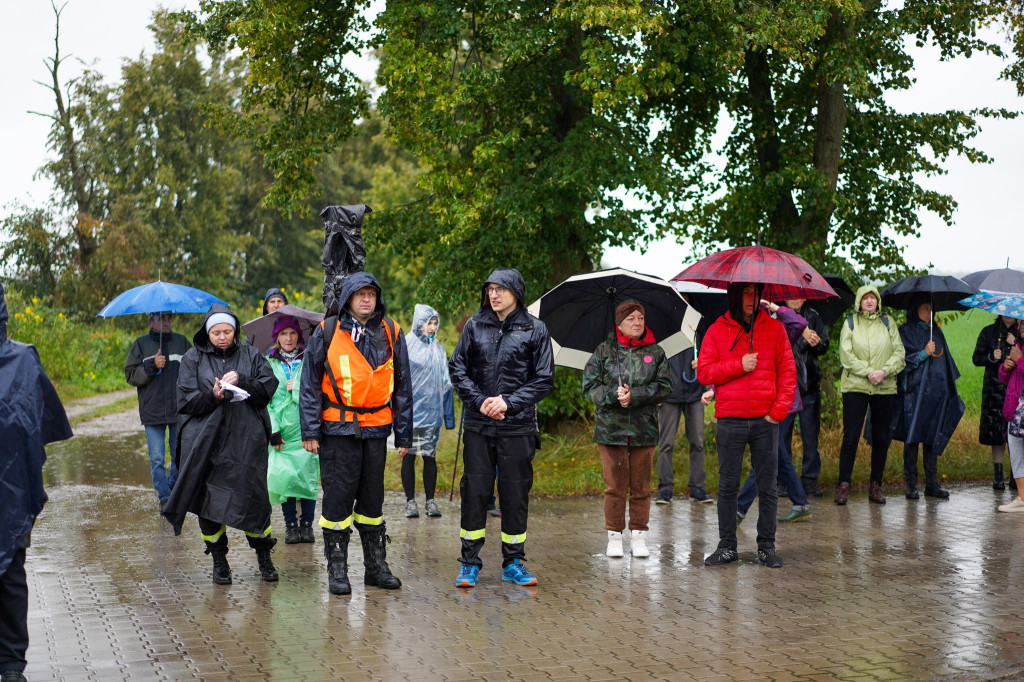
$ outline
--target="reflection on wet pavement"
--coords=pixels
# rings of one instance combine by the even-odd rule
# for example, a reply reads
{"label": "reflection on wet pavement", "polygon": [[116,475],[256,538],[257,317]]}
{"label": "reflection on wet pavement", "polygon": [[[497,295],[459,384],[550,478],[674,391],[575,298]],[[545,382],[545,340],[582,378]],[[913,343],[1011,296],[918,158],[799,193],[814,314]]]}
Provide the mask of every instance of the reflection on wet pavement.
{"label": "reflection on wet pavement", "polygon": [[[499,521],[490,518],[480,583],[473,591],[452,587],[458,567],[458,503],[440,499],[443,519],[404,519],[404,497],[389,493],[384,510],[390,534],[389,561],[404,587],[392,592],[362,586],[361,548],[355,540],[350,550],[351,597],[332,597],[327,593],[321,543],[277,546],[273,557],[282,578],[276,585],[260,582],[254,555],[239,532],[229,530],[234,585],[214,587],[194,517],[179,538],[159,519],[141,432],[138,436],[77,438],[48,452],[47,483],[51,498],[35,530],[28,565],[31,595],[29,679],[151,680],[438,679],[867,679],[998,678],[1024,673],[1024,619],[1016,608],[1024,575],[1024,515],[993,513],[1009,496],[981,486],[954,489],[951,501],[906,501],[893,493],[884,507],[868,504],[864,494],[854,496],[846,508],[818,502],[812,521],[778,527],[778,548],[787,565],[781,570],[766,569],[755,562],[755,518],[740,526],[740,563],[711,570],[701,560],[717,545],[716,508],[681,500],[652,510],[649,560],[606,559],[601,504],[599,499],[532,500],[527,552],[541,585],[529,591],[500,581]],[[274,511],[275,534],[283,528],[279,510]]]}

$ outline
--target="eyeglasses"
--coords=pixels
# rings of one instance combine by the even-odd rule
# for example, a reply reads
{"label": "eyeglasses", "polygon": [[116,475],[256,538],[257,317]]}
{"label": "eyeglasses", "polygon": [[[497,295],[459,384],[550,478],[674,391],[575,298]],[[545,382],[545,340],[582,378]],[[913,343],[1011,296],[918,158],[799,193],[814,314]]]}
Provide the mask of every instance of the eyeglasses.
{"label": "eyeglasses", "polygon": [[509,290],[504,287],[500,286],[490,286],[485,289],[485,293],[489,296],[493,295],[502,296]]}

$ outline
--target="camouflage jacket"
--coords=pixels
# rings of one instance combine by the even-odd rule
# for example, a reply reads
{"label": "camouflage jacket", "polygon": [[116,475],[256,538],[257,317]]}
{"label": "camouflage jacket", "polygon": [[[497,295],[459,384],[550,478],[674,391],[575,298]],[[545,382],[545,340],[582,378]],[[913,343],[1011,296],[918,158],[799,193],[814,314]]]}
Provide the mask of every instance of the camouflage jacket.
{"label": "camouflage jacket", "polygon": [[[660,405],[669,395],[672,389],[669,365],[664,351],[657,343],[628,349],[620,344],[613,332],[608,339],[597,348],[587,363],[582,378],[583,393],[596,405],[595,418],[594,443],[610,445],[656,446],[659,438],[658,414]],[[620,383],[630,387],[632,401],[629,408],[622,408],[617,399],[617,390]]]}

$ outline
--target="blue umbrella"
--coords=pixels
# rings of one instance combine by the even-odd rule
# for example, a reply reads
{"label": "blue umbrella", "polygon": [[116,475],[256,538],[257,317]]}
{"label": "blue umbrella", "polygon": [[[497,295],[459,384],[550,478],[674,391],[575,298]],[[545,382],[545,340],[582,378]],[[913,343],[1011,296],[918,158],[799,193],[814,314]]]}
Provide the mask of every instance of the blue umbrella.
{"label": "blue umbrella", "polygon": [[968,307],[980,309],[998,315],[1002,315],[1017,319],[1024,319],[1024,294],[1008,294],[982,291],[960,301],[960,303]]}
{"label": "blue umbrella", "polygon": [[206,313],[213,304],[227,305],[224,301],[204,291],[190,287],[169,282],[157,281],[131,289],[119,295],[109,303],[99,312],[97,316],[106,317],[135,314],[149,314],[162,312],[183,313]]}

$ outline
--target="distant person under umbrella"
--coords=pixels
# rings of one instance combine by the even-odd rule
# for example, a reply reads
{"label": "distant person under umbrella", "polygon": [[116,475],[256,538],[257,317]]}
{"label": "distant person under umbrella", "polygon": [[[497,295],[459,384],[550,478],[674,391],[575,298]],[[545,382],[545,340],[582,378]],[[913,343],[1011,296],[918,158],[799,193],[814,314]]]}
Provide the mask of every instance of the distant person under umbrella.
{"label": "distant person under umbrella", "polygon": [[[999,368],[999,380],[1007,386],[1002,413],[1007,422],[1011,422],[1024,390],[1024,342],[1022,338],[1024,323],[1018,321],[1016,326],[1011,331],[1013,337],[1012,346]],[[1007,446],[1010,456],[1012,470],[1016,479],[1018,494],[1013,501],[998,508],[1000,512],[1020,513],[1024,511],[1024,503],[1020,496],[1024,483],[1024,439],[1007,431]]]}
{"label": "distant person under umbrella", "polygon": [[[1007,316],[999,315],[993,323],[983,328],[979,334],[972,357],[973,365],[984,368],[982,387],[979,432],[979,443],[991,447],[994,474],[992,486],[995,491],[1005,490],[1004,475],[1004,456],[1006,448],[1007,422],[1002,413],[1006,390],[1006,385],[999,381],[999,369],[1014,344],[1013,331],[1016,327],[1016,320]],[[1015,489],[1016,483],[1012,471],[1007,471],[1011,486]]]}
{"label": "distant person under umbrella", "polygon": [[631,552],[634,557],[649,557],[645,537],[648,531],[651,497],[651,469],[654,450],[659,440],[658,414],[660,405],[673,390],[667,357],[645,324],[645,310],[637,301],[626,301],[617,306],[615,314],[616,327],[605,342],[598,346],[587,363],[582,378],[583,393],[596,405],[594,438],[600,453],[605,485],[604,511],[608,542],[606,552],[609,557],[624,556],[622,537],[626,524],[626,503],[629,502],[629,527],[631,531]]}
{"label": "distant person under umbrella", "polygon": [[267,450],[272,428],[267,407],[279,383],[266,359],[254,346],[240,344],[237,335],[239,324],[237,317],[225,306],[213,305],[193,339],[193,347],[182,358],[178,383],[178,401],[180,420],[179,480],[162,511],[179,535],[187,511],[197,515],[206,550],[213,558],[212,580],[216,584],[232,584],[232,575],[226,556],[228,551],[227,526],[242,530],[256,553],[262,580],[269,582],[278,581],[278,574],[269,555],[277,540],[271,536],[271,510],[267,486]]}
{"label": "distant person under umbrella", "polygon": [[907,499],[918,499],[917,483],[918,473],[917,465],[918,445],[923,445],[923,461],[926,479],[925,496],[946,499],[950,495],[938,482],[937,462],[964,412],[964,405],[957,392],[955,383],[959,373],[940,327],[932,321],[932,307],[926,294],[913,299],[907,311],[907,321],[898,329],[904,345],[906,366],[898,377],[898,391],[893,417],[893,439],[905,442],[903,456]]}

